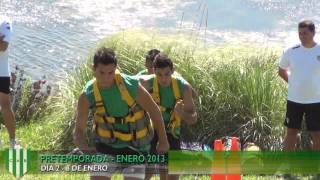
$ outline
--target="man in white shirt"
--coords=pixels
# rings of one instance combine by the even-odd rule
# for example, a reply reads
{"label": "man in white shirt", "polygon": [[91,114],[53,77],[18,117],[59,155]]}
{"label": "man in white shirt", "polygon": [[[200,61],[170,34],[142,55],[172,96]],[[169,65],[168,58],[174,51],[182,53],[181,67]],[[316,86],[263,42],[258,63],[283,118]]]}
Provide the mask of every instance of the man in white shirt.
{"label": "man in white shirt", "polygon": [[4,120],[4,123],[8,130],[10,141],[10,145],[12,148],[16,146],[15,137],[15,124],[16,126],[14,114],[12,110],[10,98],[10,69],[8,59],[8,47],[10,42],[12,29],[11,27],[11,23],[8,19],[4,17],[0,17],[0,103],[2,116]]}
{"label": "man in white shirt", "polygon": [[311,21],[307,20],[300,22],[298,26],[299,36],[301,43],[285,50],[279,64],[279,74],[281,78],[288,82],[288,94],[286,118],[284,124],[287,128],[287,132],[283,144],[284,150],[289,151],[294,150],[297,142],[297,136],[301,129],[301,124],[304,115],[306,122],[307,130],[311,132],[314,150],[320,150],[320,46],[314,41],[315,29],[315,24]]}

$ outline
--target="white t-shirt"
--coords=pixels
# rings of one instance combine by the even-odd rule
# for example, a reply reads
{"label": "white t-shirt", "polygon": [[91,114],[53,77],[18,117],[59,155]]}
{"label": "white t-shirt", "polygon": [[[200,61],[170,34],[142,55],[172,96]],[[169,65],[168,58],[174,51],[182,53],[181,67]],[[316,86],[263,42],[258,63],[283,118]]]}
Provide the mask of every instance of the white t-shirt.
{"label": "white t-shirt", "polygon": [[320,103],[320,45],[317,45],[312,48],[305,48],[301,44],[294,46],[285,50],[281,58],[279,65],[280,68],[285,69],[289,71],[288,82],[288,100],[299,103],[305,104],[316,103]]}
{"label": "white t-shirt", "polygon": [[[12,29],[10,20],[8,18],[4,17],[0,17],[0,37],[3,36],[4,36],[3,41],[10,43]],[[0,51],[0,77],[10,77],[10,68],[8,60],[8,47],[6,51]]]}

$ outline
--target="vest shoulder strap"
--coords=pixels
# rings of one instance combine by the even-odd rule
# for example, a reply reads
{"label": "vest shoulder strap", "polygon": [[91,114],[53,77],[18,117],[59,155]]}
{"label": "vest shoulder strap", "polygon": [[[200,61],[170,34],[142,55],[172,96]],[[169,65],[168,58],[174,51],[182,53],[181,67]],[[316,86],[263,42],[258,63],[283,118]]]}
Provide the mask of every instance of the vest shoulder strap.
{"label": "vest shoulder strap", "polygon": [[[159,92],[158,81],[156,77],[156,75],[153,80],[153,91],[152,96],[156,103],[159,104],[160,104],[160,96]],[[181,99],[181,95],[178,84],[178,81],[175,76],[174,78],[172,75],[171,80],[172,86],[174,95],[176,100]]]}
{"label": "vest shoulder strap", "polygon": [[[117,70],[116,69],[115,78],[116,84],[120,91],[122,99],[127,103],[130,108],[134,107],[135,105],[135,101],[129,93],[128,89],[127,89],[122,77],[121,76],[120,72]],[[106,108],[103,104],[103,100],[98,86],[97,80],[94,80],[93,86],[93,90],[95,99],[95,101],[98,113],[105,113],[107,112]],[[99,107],[103,107],[104,108],[99,108]]]}
{"label": "vest shoulder strap", "polygon": [[117,68],[115,75],[115,80],[117,85],[119,89],[123,100],[125,100],[129,107],[133,107],[135,105],[135,101],[129,93],[128,89],[127,89],[122,77],[121,76],[121,75],[118,69]]}

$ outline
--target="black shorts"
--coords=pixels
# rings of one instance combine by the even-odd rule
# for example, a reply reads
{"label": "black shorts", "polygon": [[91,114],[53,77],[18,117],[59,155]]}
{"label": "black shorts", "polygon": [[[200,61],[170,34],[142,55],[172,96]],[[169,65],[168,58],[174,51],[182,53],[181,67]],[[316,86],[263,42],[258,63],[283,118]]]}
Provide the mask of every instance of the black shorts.
{"label": "black shorts", "polygon": [[10,77],[0,77],[0,92],[7,94],[11,93],[10,92]]}
{"label": "black shorts", "polygon": [[306,121],[307,130],[312,131],[320,131],[320,103],[303,104],[294,102],[288,100],[287,103],[287,108],[286,117],[284,123],[285,126],[289,128],[298,129],[299,129],[300,131],[303,118],[304,116]]}

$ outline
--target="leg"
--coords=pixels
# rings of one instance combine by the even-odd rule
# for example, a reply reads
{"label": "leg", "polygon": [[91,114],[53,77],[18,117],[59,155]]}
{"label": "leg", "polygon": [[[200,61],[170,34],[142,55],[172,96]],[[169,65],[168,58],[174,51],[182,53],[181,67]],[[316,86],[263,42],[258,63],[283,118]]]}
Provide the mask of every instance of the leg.
{"label": "leg", "polygon": [[[150,180],[154,174],[156,174],[158,165],[157,167],[155,164],[148,164],[146,166],[145,173],[145,177],[144,179],[146,180]],[[158,137],[156,132],[155,132],[154,136],[151,142],[150,155],[157,155],[156,146],[157,148],[158,141]]]}
{"label": "leg", "polygon": [[146,173],[145,176],[145,180],[150,180],[152,178],[153,174],[149,173]]}
{"label": "leg", "polygon": [[299,138],[300,137],[299,134],[301,128],[301,124],[304,112],[304,108],[303,104],[296,103],[291,101],[287,101],[287,109],[286,116],[284,124],[287,128],[286,136],[285,136],[283,144],[283,150],[287,151],[291,151],[295,149],[297,141]]}
{"label": "leg", "polygon": [[[90,172],[90,179],[93,180],[111,180],[112,175],[116,172],[119,165],[115,163],[107,162],[103,163],[94,163],[90,165],[96,165],[107,166],[107,168],[105,171],[104,169],[101,171],[94,171]],[[101,153],[102,148],[104,148],[103,144],[99,143],[97,143],[96,142],[95,147],[97,151],[95,154],[96,155],[105,155],[109,158],[113,158],[111,155],[105,154],[102,152]]]}
{"label": "leg", "polygon": [[[311,133],[313,144],[312,148],[313,148],[314,151],[320,151],[320,131],[312,131]],[[311,179],[312,180],[319,180],[320,178],[320,174],[318,174],[314,175]],[[318,165],[318,169],[320,168]]]}
{"label": "leg", "polygon": [[168,179],[171,180],[178,180],[179,179],[179,175],[177,174],[171,174],[173,175],[168,175]]}
{"label": "leg", "polygon": [[179,179],[179,175],[177,174],[168,174],[168,171],[167,166],[165,172],[164,171],[160,172],[160,180],[178,180]]}
{"label": "leg", "polygon": [[[178,151],[182,150],[181,149],[180,145],[181,143],[179,138],[177,139],[170,134],[167,134],[168,140],[170,144],[170,150]],[[179,179],[179,175],[177,174],[168,174],[168,167],[167,165],[165,173],[166,177],[167,180],[177,180]]]}
{"label": "leg", "polygon": [[146,165],[144,164],[137,164],[133,165],[125,165],[124,169],[122,171],[123,177],[124,175],[124,180],[141,180],[145,179],[145,171]]}
{"label": "leg", "polygon": [[4,123],[7,129],[9,134],[10,140],[15,139],[15,132],[16,124],[14,114],[11,106],[10,97],[10,96],[11,95],[0,92],[0,101],[1,111],[3,115]]}
{"label": "leg", "polygon": [[320,115],[320,103],[311,103],[313,104],[308,104],[306,107],[306,121],[307,129],[311,132],[312,140],[312,145],[313,150],[320,150],[320,123],[319,119]]}
{"label": "leg", "polygon": [[296,150],[300,150],[298,149],[302,147],[302,135],[301,134],[303,133],[299,132],[297,135],[297,140],[295,148]]}
{"label": "leg", "polygon": [[156,171],[156,166],[153,164],[147,164],[147,166],[145,174],[145,178],[144,179],[146,180],[150,180],[155,173]]}
{"label": "leg", "polygon": [[297,129],[287,128],[287,132],[285,137],[284,140],[283,145],[283,149],[286,151],[291,151],[295,149],[298,137],[299,131],[301,131]]}
{"label": "leg", "polygon": [[312,131],[311,133],[313,145],[313,150],[320,151],[320,131]]}
{"label": "leg", "polygon": [[108,170],[106,171],[100,171],[94,172],[90,172],[90,179],[93,180],[111,180],[112,175],[114,172],[116,168],[115,167],[109,168],[109,164],[107,164],[108,166]]}
{"label": "leg", "polygon": [[[160,180],[168,180],[169,179],[168,174],[168,173],[167,169],[163,170],[160,170]],[[168,167],[163,167],[166,168]]]}

